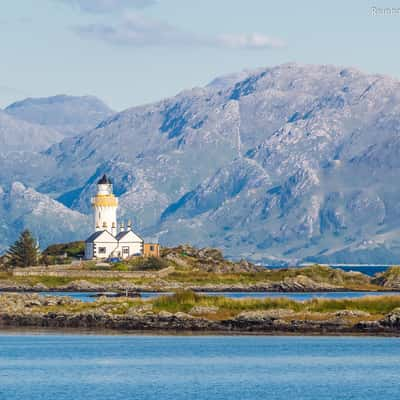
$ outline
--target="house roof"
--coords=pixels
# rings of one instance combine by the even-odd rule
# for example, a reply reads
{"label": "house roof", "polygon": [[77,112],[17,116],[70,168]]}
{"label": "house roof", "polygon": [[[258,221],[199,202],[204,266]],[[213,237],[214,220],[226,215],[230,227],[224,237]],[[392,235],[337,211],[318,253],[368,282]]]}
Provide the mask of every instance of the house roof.
{"label": "house roof", "polygon": [[94,233],[86,239],[85,243],[93,242],[97,239],[104,234],[107,234],[108,237],[112,239],[112,241],[116,241],[116,240],[113,235],[106,230],[102,230]]}
{"label": "house roof", "polygon": [[126,230],[128,231],[123,231],[118,233],[116,237],[117,240],[119,241],[125,237],[126,236],[130,234],[132,234],[138,238],[139,240],[143,241],[143,240],[140,236],[136,234],[131,230]]}
{"label": "house roof", "polygon": [[112,184],[112,183],[109,177],[108,178],[106,174],[103,174],[102,178],[96,183],[99,184]]}

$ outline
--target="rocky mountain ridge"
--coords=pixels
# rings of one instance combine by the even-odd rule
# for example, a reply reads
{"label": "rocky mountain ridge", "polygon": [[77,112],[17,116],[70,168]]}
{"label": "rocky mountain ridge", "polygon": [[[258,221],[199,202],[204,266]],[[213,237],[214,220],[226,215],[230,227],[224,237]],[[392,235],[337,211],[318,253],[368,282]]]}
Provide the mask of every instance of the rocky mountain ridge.
{"label": "rocky mountain ridge", "polygon": [[395,184],[399,173],[400,125],[400,82],[386,76],[365,74],[354,69],[331,66],[287,64],[218,78],[206,87],[183,91],[176,96],[156,103],[133,108],[111,115],[91,130],[63,140],[53,145],[36,160],[35,168],[24,169],[17,161],[4,161],[6,171],[18,170],[28,185],[83,214],[90,213],[89,200],[93,192],[96,179],[105,172],[114,178],[115,191],[120,196],[121,218],[133,218],[137,230],[145,236],[152,235],[168,246],[187,241],[197,246],[210,246],[222,248],[225,254],[234,258],[244,257],[262,263],[313,261],[328,262],[396,263],[399,258],[400,195]]}
{"label": "rocky mountain ridge", "polygon": [[4,111],[15,118],[35,124],[51,128],[66,136],[73,136],[91,129],[115,112],[99,99],[93,96],[77,96],[57,95],[55,96],[40,98],[29,98],[10,104]]}

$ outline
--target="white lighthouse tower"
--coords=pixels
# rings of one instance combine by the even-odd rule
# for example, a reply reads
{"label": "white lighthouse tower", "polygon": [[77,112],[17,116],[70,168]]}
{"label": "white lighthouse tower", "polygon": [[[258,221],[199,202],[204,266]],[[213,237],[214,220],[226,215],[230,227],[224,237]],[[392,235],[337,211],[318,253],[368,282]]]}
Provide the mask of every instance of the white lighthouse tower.
{"label": "white lighthouse tower", "polygon": [[102,178],[97,183],[97,192],[96,196],[92,198],[92,205],[94,213],[94,227],[96,232],[106,230],[114,236],[117,234],[117,217],[118,199],[114,195],[111,180],[104,174]]}
{"label": "white lighthouse tower", "polygon": [[126,227],[123,223],[118,233],[117,228],[117,217],[118,199],[114,196],[112,184],[111,180],[104,174],[101,179],[97,182],[97,193],[92,199],[93,212],[94,216],[94,228],[95,232],[86,239],[85,244],[85,259],[93,259],[104,260],[115,258],[122,259],[145,254],[158,256],[159,252],[158,244],[149,244],[145,246],[143,239],[134,232],[130,222]]}

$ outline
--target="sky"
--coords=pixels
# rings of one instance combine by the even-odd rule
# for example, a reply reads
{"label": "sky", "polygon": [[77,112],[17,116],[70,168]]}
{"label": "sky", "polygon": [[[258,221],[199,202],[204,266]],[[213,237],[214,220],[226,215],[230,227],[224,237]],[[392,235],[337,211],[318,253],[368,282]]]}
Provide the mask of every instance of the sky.
{"label": "sky", "polygon": [[400,79],[400,58],[397,53],[400,40],[400,9],[384,10],[393,7],[400,7],[400,3],[393,0],[381,0],[373,2],[353,0],[317,1],[257,0],[8,0],[3,0],[0,11],[0,108],[4,107],[14,101],[29,97],[43,97],[59,94],[82,95],[90,94],[99,97],[116,111],[172,96],[185,89],[205,85],[218,76],[243,70],[294,62],[305,64],[331,64],[356,67],[366,72],[387,74]]}

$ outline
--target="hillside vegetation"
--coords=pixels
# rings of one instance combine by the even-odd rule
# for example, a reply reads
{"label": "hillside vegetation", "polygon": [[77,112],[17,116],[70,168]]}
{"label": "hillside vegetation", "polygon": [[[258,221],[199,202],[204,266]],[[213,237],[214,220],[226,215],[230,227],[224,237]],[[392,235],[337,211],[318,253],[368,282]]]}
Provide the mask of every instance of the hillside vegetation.
{"label": "hillside vegetation", "polygon": [[[319,265],[313,265],[297,268],[268,269],[243,260],[236,262],[225,259],[219,250],[210,248],[196,249],[186,244],[172,248],[163,248],[160,257],[135,257],[115,263],[109,263],[90,261],[80,261],[74,264],[20,269],[9,269],[0,274],[0,288],[8,290],[44,290],[48,289],[67,290],[113,291],[126,290],[172,291],[183,289],[189,289],[197,291],[278,291],[286,292],[356,290],[389,290],[396,287],[393,279],[381,277],[371,278],[359,272],[350,272]],[[82,241],[67,244],[50,246],[46,251],[47,256],[56,258],[65,253],[68,255],[77,254],[82,250]],[[392,269],[387,275],[393,274],[396,269]]]}

